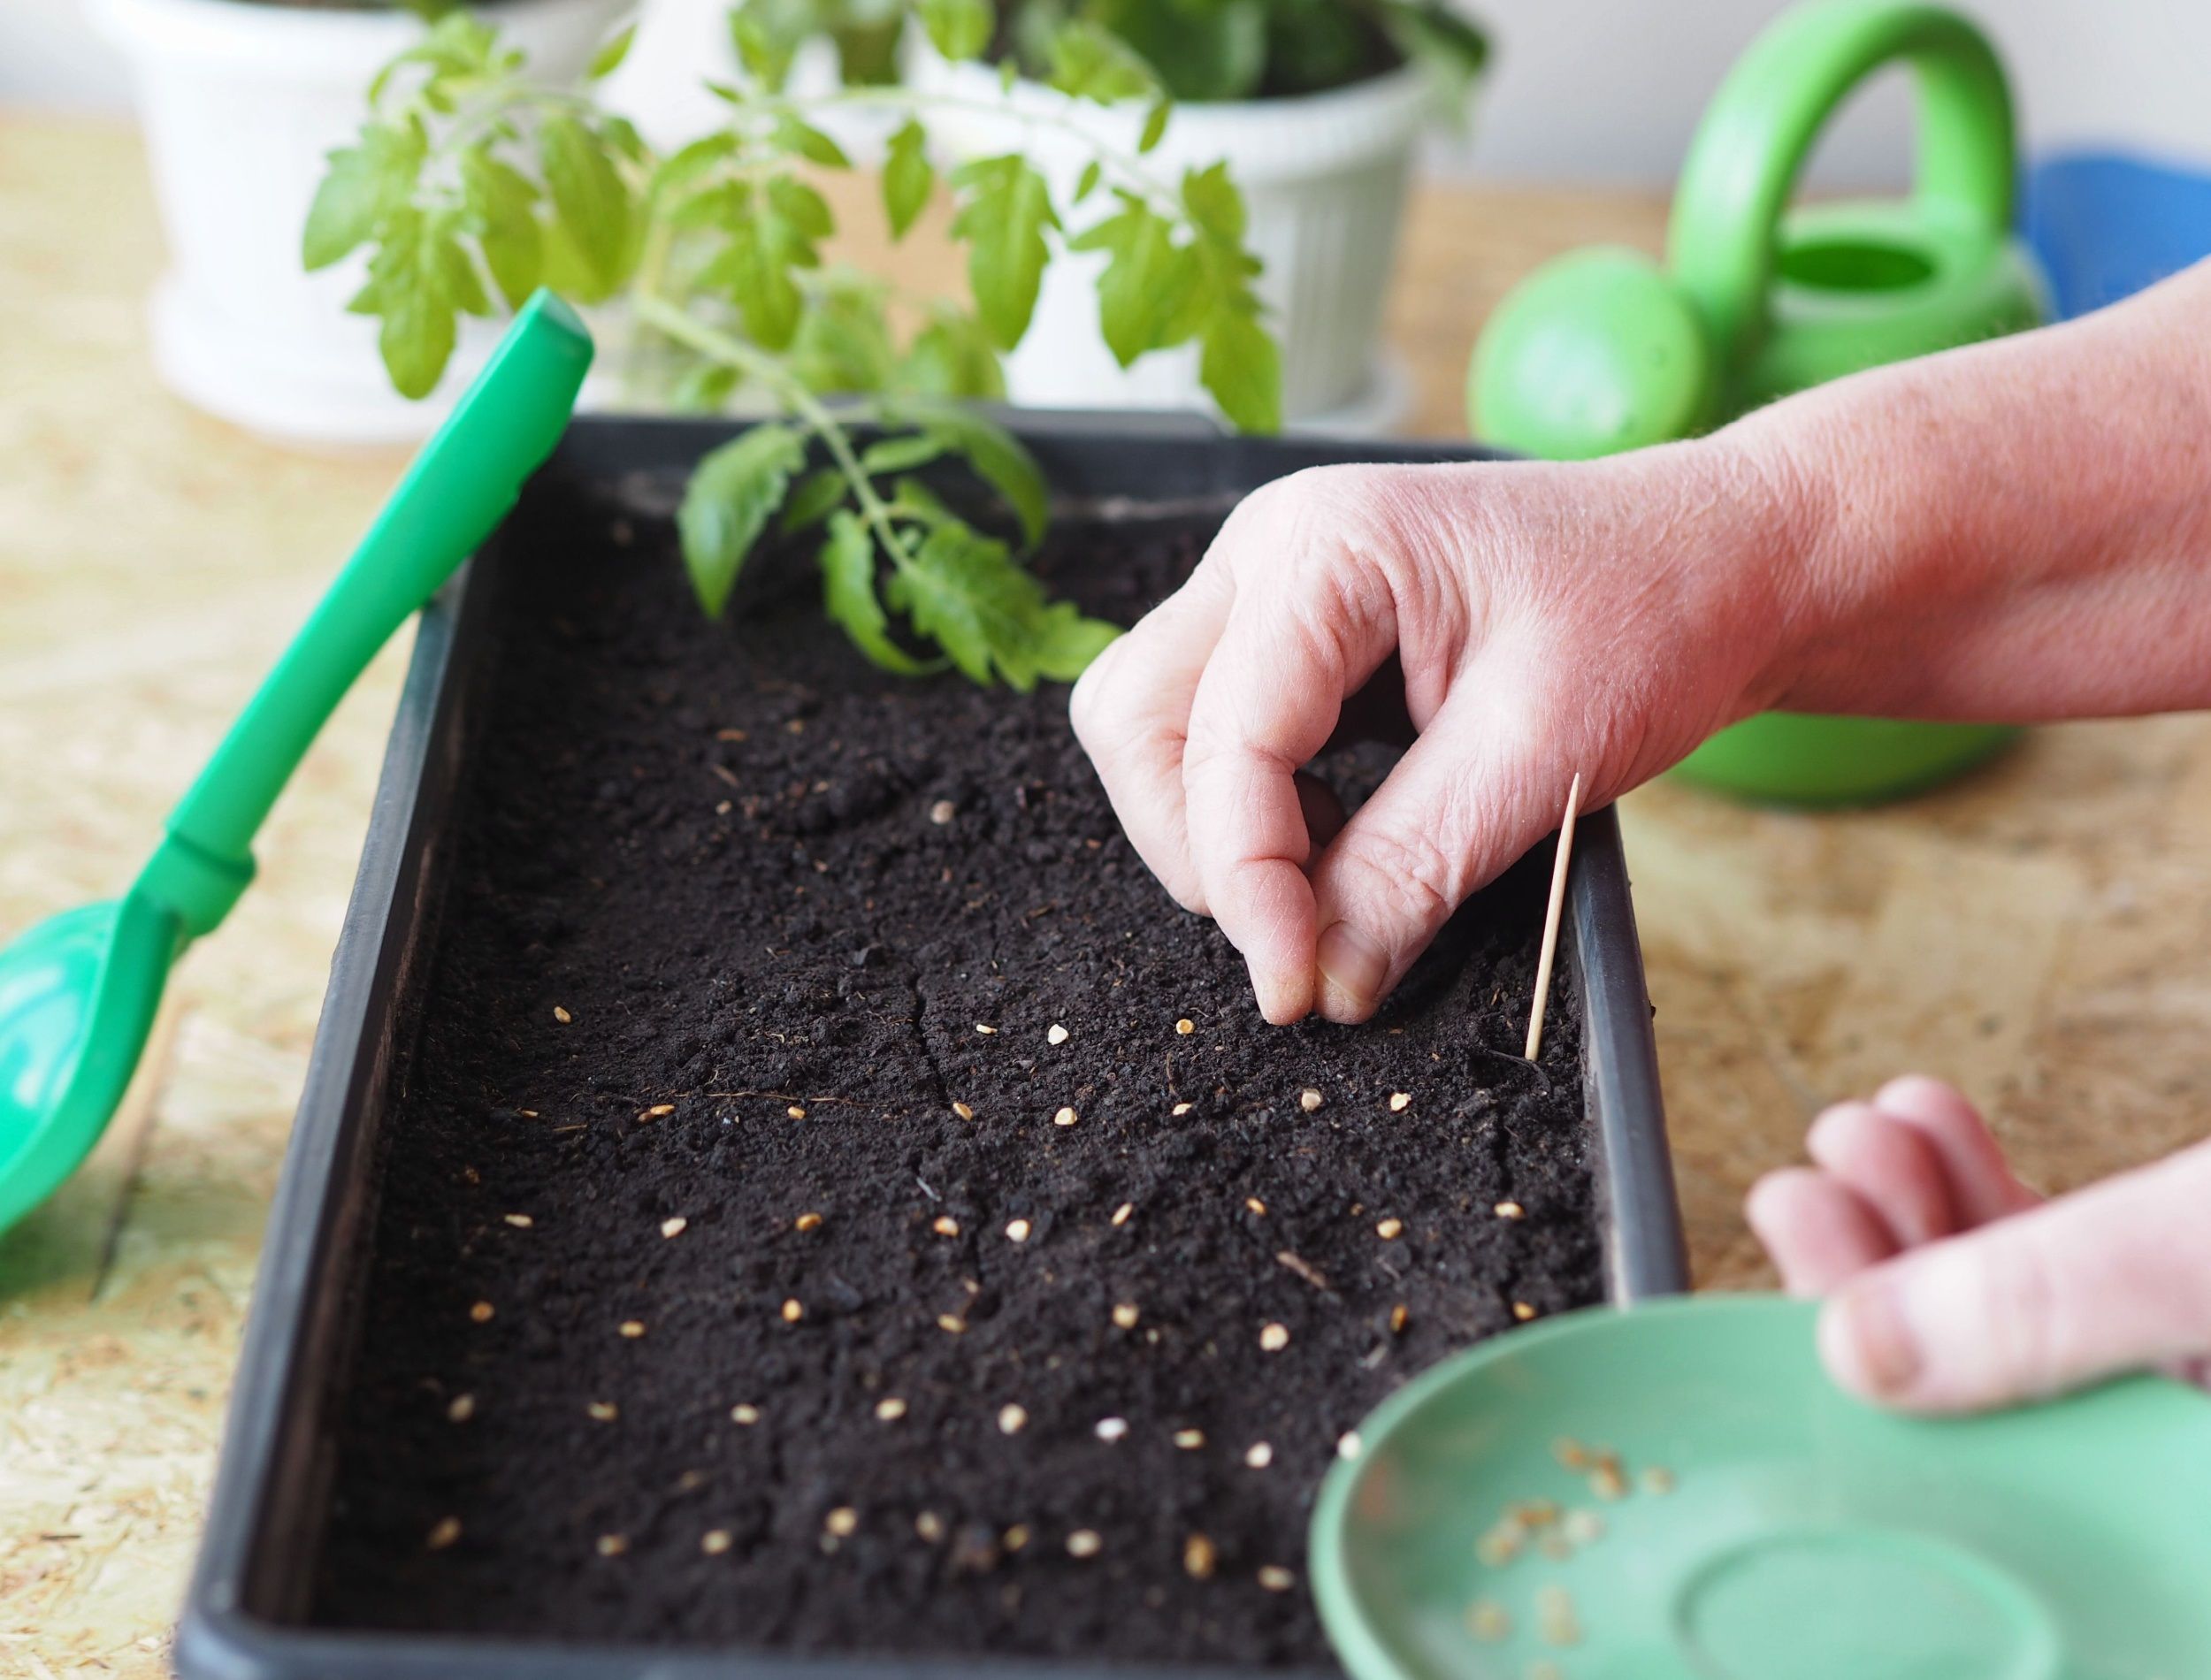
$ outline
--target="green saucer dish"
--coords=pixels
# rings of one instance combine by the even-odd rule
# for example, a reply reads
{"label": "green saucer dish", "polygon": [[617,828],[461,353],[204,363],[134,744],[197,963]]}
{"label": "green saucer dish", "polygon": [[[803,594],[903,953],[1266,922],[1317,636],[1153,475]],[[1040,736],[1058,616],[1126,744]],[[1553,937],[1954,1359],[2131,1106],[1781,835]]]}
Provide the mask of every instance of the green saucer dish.
{"label": "green saucer dish", "polygon": [[1919,1419],[1883,1412],[1848,1397],[1824,1375],[1814,1351],[1814,1306],[1771,1295],[1716,1295],[1575,1313],[1498,1338],[1427,1371],[1374,1411],[1323,1484],[1311,1530],[1311,1577],[1323,1625],[1352,1680],[2200,1680],[2211,1675],[2211,1397],[2164,1378],[2134,1378],[2056,1401],[1972,1417]]}

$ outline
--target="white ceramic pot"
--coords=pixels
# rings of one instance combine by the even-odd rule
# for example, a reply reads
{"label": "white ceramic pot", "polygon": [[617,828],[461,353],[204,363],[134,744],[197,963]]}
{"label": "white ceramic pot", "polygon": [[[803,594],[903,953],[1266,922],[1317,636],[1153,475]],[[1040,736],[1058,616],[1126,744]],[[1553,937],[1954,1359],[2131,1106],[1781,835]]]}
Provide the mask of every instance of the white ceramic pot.
{"label": "white ceramic pot", "polygon": [[[1142,162],[1162,183],[1179,184],[1183,170],[1224,161],[1246,197],[1248,243],[1265,265],[1258,285],[1283,355],[1283,414],[1293,424],[1359,407],[1386,378],[1380,332],[1417,141],[1433,106],[1425,80],[1409,67],[1323,95],[1215,104],[1178,103],[1161,144]],[[1054,256],[1029,334],[1007,360],[1009,394],[1016,403],[1046,407],[1211,408],[1198,378],[1195,347],[1152,354],[1121,370],[1098,334],[1095,286],[1106,258],[1100,253]],[[920,55],[911,73],[916,86],[998,108],[931,111],[928,121],[940,144],[960,157],[1023,150],[1044,173],[1063,212],[1090,152],[1059,124],[1070,122],[1127,155],[1134,155],[1144,119],[1141,107],[1077,102],[1028,81],[1003,94],[995,71]],[[1105,210],[1095,199],[1073,214],[1078,227]]]}
{"label": "white ceramic pot", "polygon": [[[366,271],[363,255],[312,276],[300,269],[301,231],[328,150],[349,142],[363,116],[365,88],[379,66],[422,35],[423,23],[404,10],[344,11],[229,0],[88,0],[88,6],[129,65],[170,260],[151,302],[154,355],[163,380],[187,401],[214,415],[282,440],[328,445],[408,441],[427,434],[498,335],[494,325],[471,321],[440,391],[418,404],[392,392],[375,349],[376,323],[343,311]],[[631,0],[513,0],[484,10],[547,80],[572,80]]]}

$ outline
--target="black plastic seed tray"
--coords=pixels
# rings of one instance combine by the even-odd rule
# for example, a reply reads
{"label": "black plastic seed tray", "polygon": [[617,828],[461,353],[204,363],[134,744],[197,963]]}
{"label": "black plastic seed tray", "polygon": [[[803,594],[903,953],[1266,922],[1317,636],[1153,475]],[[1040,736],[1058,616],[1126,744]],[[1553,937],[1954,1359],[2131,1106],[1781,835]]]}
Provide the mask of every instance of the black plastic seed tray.
{"label": "black plastic seed tray", "polygon": [[[451,810],[474,720],[476,681],[497,592],[462,579],[425,613],[397,715],[269,1230],[203,1547],[178,1631],[174,1661],[184,1680],[697,1680],[714,1675],[766,1680],[971,1680],[975,1669],[1079,1680],[1071,1663],[801,1656],[763,1651],[621,1647],[337,1631],[308,1625],[305,1609],[334,1459],[333,1432],[374,1218],[374,1163],[412,974],[429,956]],[[1651,1020],[1618,827],[1608,809],[1581,823],[1572,872],[1565,968],[1585,1025],[1586,1104],[1595,1134],[1599,1216],[1609,1297],[1622,1303],[1687,1287],[1684,1247],[1664,1134]],[[1467,460],[1470,450],[1228,438],[1188,416],[1009,414],[1060,496],[1091,516],[1226,508],[1256,485],[1307,466],[1361,460]],[[577,422],[543,475],[667,493],[727,429],[705,423],[593,419]],[[504,563],[496,536],[471,569]],[[1191,1667],[1188,1680],[1220,1680],[1219,1669]]]}

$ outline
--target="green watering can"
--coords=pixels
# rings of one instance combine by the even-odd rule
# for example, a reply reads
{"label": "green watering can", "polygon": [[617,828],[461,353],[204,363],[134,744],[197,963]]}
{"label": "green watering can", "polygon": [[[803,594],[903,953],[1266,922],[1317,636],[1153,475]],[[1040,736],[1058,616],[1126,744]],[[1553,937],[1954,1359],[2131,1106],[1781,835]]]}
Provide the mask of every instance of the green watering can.
{"label": "green watering can", "polygon": [[[1849,372],[2038,325],[2047,316],[2041,277],[2009,228],[2015,170],[2011,107],[2002,69],[1985,37],[1955,12],[1888,0],[1821,0],[1787,12],[1758,38],[1729,74],[1692,145],[1673,203],[1665,268],[1626,248],[1591,248],[1548,263],[1503,300],[1481,336],[1469,377],[1469,410],[1477,436],[1526,454],[1581,460],[1696,434],[1765,402]],[[1798,804],[1854,804],[1897,797],[1928,787],[1987,759],[2016,735],[2011,729],[1770,713],[1718,733],[1681,763],[1681,775],[1733,794]],[[1875,72],[1901,60],[1914,70],[1918,99],[1919,177],[1911,198],[1787,207],[1794,179],[1829,117]]]}

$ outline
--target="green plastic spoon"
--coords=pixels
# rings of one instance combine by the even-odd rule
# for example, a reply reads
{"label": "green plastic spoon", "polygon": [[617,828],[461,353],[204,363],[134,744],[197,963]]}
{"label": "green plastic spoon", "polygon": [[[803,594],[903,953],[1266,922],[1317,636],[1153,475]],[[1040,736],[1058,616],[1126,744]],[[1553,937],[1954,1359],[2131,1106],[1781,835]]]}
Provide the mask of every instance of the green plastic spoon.
{"label": "green plastic spoon", "polygon": [[1313,1592],[1326,1630],[1352,1680],[1521,1680],[1538,1674],[1573,1680],[2177,1680],[2211,1672],[2211,1398],[2165,1378],[2133,1378],[2054,1402],[1972,1417],[1913,1419],[1860,1404],[1825,1378],[1815,1353],[1812,1305],[1770,1296],[1722,1294],[1576,1313],[1496,1338],[1416,1378],[1360,1425],[1358,1454],[1333,1466],[1317,1501],[1310,1540]]}
{"label": "green plastic spoon", "polygon": [[142,1052],[171,966],[187,945],[220,924],[254,877],[251,840],[320,728],[379,648],[492,531],[563,433],[593,352],[588,332],[564,302],[540,290],[520,312],[483,370],[415,461],[363,540],[171,817],[164,839],[124,898],[73,908],[32,928],[0,952],[0,1233],[49,1196],[94,1147],[118,1106]]}

